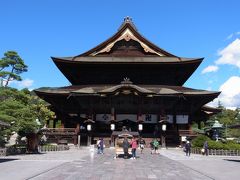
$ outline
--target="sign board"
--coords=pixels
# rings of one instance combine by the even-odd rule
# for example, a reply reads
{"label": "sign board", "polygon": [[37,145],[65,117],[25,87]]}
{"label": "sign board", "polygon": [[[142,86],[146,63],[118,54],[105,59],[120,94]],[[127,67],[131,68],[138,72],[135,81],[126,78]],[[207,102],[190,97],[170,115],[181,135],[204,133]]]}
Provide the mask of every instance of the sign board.
{"label": "sign board", "polygon": [[187,141],[186,136],[181,136],[181,140],[182,142]]}
{"label": "sign board", "polygon": [[188,117],[190,116],[186,115],[176,115],[176,123],[179,124],[188,124]]}
{"label": "sign board", "polygon": [[142,123],[157,123],[157,115],[153,114],[146,114],[142,115],[142,117],[144,122]]}
{"label": "sign board", "polygon": [[96,114],[96,121],[100,121],[109,122],[111,119],[111,114]]}

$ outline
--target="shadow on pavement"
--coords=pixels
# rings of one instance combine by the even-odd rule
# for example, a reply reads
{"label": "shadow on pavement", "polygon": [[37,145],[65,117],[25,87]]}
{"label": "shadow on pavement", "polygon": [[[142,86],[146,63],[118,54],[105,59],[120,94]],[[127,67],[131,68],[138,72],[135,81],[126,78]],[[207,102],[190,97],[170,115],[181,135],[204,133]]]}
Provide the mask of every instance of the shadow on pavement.
{"label": "shadow on pavement", "polygon": [[230,159],[223,159],[226,161],[239,162],[240,162],[240,160]]}
{"label": "shadow on pavement", "polygon": [[0,159],[0,163],[2,163],[10,161],[18,160],[19,159],[7,158],[3,158],[5,159]]}

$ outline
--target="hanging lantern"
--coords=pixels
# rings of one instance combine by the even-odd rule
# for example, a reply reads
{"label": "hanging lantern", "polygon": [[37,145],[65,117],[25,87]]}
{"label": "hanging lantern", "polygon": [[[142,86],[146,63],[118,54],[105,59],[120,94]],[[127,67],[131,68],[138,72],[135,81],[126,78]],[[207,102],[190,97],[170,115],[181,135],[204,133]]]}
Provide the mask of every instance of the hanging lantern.
{"label": "hanging lantern", "polygon": [[138,125],[138,130],[141,131],[143,130],[143,125],[144,124],[140,123]]}
{"label": "hanging lantern", "polygon": [[167,124],[162,124],[162,130],[165,131],[166,131],[167,126],[165,125]]}
{"label": "hanging lantern", "polygon": [[87,125],[87,130],[90,131],[92,130],[92,125],[90,124]]}
{"label": "hanging lantern", "polygon": [[115,124],[113,123],[111,123],[110,128],[113,132],[115,129]]}

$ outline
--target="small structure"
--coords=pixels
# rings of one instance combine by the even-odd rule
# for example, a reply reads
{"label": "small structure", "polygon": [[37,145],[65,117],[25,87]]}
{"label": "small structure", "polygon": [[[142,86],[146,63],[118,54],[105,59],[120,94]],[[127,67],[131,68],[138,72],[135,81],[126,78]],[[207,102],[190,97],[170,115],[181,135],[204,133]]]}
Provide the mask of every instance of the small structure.
{"label": "small structure", "polygon": [[[114,131],[112,134],[112,136],[114,140],[115,148],[115,153],[117,158],[119,155],[123,155],[124,153],[123,146],[123,142],[124,138],[127,138],[129,143],[130,143],[133,137],[139,137],[139,133],[137,132],[121,131]],[[132,150],[130,146],[128,149],[128,154],[132,154]]]}

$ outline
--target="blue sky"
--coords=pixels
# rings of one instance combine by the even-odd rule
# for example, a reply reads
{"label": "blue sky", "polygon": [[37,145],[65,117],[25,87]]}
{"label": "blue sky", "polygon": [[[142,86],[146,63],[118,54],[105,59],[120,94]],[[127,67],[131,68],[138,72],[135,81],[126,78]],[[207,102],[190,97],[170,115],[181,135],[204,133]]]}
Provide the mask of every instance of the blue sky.
{"label": "blue sky", "polygon": [[170,0],[166,1],[156,0],[123,0],[119,1],[107,0],[90,0],[86,1],[72,0],[20,0],[11,0],[5,1],[1,0],[0,5],[0,57],[3,57],[4,52],[11,50],[17,51],[29,67],[29,71],[21,75],[24,80],[20,83],[12,83],[11,86],[20,88],[27,87],[31,89],[42,87],[56,87],[70,85],[67,80],[56,67],[49,56],[72,56],[80,54],[104,41],[115,33],[123,21],[123,17],[131,16],[140,33],[145,37],[160,47],[178,56],[185,57],[205,57],[204,61],[187,82],[185,86],[198,89],[219,90],[223,92],[219,99],[227,106],[240,106],[240,26],[239,21],[240,13],[239,9],[240,5],[240,1],[236,0],[194,0]]}

